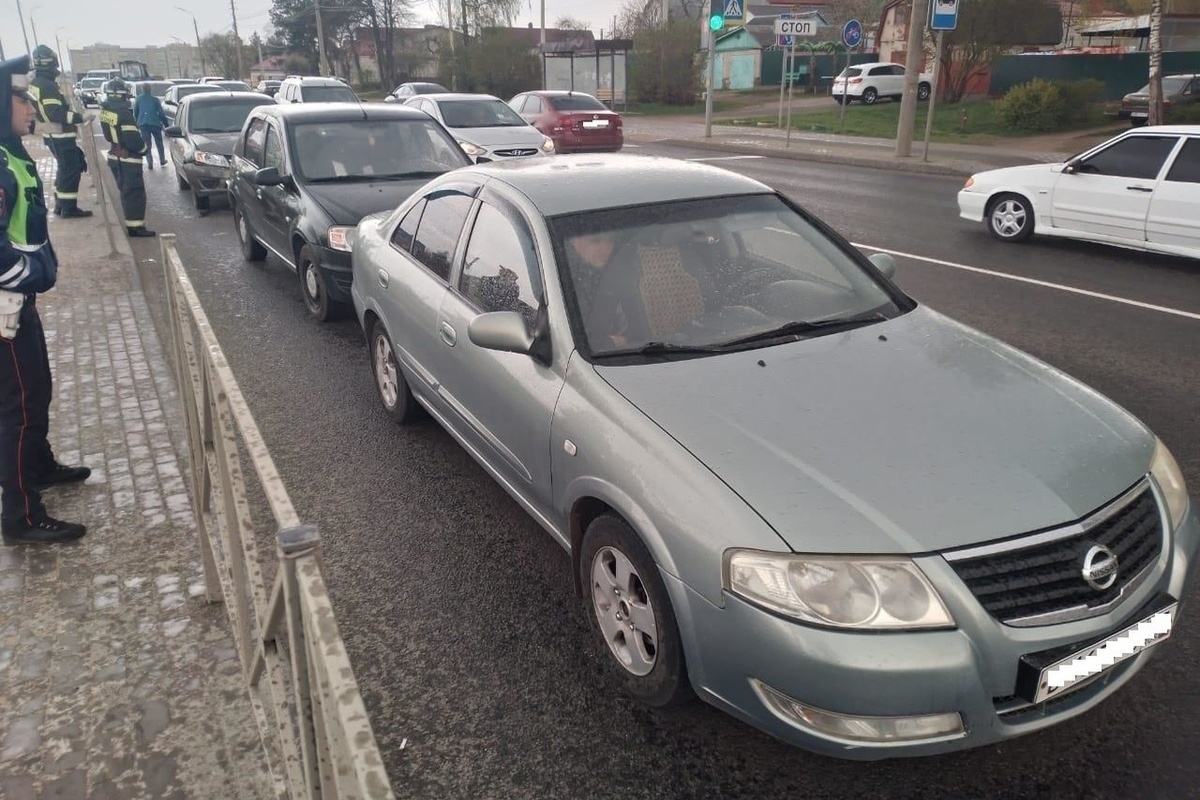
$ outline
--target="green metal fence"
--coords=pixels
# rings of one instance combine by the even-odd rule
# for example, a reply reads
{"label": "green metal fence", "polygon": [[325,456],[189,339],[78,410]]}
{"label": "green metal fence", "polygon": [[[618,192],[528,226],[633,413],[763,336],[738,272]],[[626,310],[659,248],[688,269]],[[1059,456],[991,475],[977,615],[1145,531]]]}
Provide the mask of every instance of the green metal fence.
{"label": "green metal fence", "polygon": [[[795,50],[795,65],[799,74],[794,85],[798,89],[815,86],[822,91],[827,91],[835,75],[845,68],[846,62],[845,52],[839,53],[835,56],[828,54],[818,54],[811,75],[808,70],[809,56],[807,49],[799,46]],[[782,80],[785,52],[781,50],[769,50],[762,53],[761,86],[779,86]],[[869,63],[878,60],[877,54],[868,53],[856,53],[851,56],[851,64]]]}
{"label": "green metal fence", "polygon": [[[1149,71],[1149,58],[1146,52],[1118,54],[1025,55],[1001,57],[994,65],[989,92],[993,96],[1004,94],[1012,87],[1040,77],[1052,81],[1070,81],[1084,79],[1101,80],[1105,86],[1105,100],[1116,100],[1146,85]],[[1200,52],[1169,52],[1163,54],[1163,75],[1200,72]]]}

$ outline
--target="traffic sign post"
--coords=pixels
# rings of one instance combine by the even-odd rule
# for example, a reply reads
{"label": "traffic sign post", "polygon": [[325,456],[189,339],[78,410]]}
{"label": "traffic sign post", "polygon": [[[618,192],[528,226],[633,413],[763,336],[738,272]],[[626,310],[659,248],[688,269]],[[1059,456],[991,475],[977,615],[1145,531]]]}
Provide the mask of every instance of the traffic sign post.
{"label": "traffic sign post", "polygon": [[944,44],[945,31],[956,31],[960,4],[959,0],[931,0],[930,30],[937,31],[935,63],[932,70],[932,85],[927,115],[923,154],[923,161],[928,162],[930,144],[935,114]]}
{"label": "traffic sign post", "polygon": [[851,52],[863,41],[863,25],[858,19],[851,19],[844,24],[842,31],[842,41],[846,48],[846,66],[845,71],[846,75],[843,84],[843,92],[839,117],[839,134],[844,134],[845,125],[844,125],[846,110],[850,102],[849,93],[849,71],[851,59]]}

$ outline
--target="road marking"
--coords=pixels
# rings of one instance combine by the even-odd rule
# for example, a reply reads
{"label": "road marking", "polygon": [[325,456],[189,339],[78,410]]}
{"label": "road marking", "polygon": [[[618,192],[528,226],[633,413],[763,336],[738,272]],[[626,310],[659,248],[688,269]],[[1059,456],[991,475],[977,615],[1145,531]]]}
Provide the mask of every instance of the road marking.
{"label": "road marking", "polygon": [[1152,304],[1121,297],[1031,278],[1024,277],[967,265],[888,249],[865,244],[854,243],[855,247],[896,256],[981,274],[1015,281],[1108,301],[1190,319],[1200,320],[1200,314],[1179,309]]}
{"label": "road marking", "polygon": [[757,155],[734,155],[736,156],[714,157],[706,157],[683,159],[691,162],[714,161],[745,160],[760,159],[766,158],[765,156]]}

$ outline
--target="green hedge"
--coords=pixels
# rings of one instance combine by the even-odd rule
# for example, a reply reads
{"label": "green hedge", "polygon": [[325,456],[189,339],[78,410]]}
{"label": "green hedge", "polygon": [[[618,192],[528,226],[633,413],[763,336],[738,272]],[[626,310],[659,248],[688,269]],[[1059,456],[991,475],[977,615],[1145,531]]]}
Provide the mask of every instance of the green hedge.
{"label": "green hedge", "polygon": [[1104,83],[1092,79],[1064,82],[1053,82],[1038,78],[1027,83],[1016,86],[995,103],[996,116],[1006,128],[1019,131],[1050,132],[1066,128],[1074,123],[1085,122],[1090,118],[1097,102],[1103,98]]}

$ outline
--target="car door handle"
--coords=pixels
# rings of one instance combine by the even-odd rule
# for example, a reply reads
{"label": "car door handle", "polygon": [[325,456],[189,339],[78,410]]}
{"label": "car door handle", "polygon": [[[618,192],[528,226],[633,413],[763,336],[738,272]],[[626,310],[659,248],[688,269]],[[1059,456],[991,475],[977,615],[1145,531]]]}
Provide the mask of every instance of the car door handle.
{"label": "car door handle", "polygon": [[389,277],[388,273],[384,270],[380,269],[378,272],[378,279],[381,286],[385,288],[388,286],[389,281]]}
{"label": "car door handle", "polygon": [[1135,186],[1127,186],[1127,190],[1147,193],[1151,193],[1155,190],[1151,187],[1147,187],[1139,186],[1133,185]]}
{"label": "car door handle", "polygon": [[442,322],[439,327],[439,333],[442,340],[448,345],[452,347],[456,344],[456,333],[453,327],[446,322]]}

